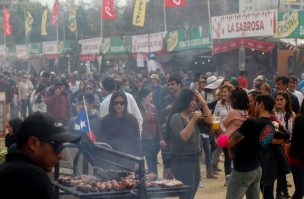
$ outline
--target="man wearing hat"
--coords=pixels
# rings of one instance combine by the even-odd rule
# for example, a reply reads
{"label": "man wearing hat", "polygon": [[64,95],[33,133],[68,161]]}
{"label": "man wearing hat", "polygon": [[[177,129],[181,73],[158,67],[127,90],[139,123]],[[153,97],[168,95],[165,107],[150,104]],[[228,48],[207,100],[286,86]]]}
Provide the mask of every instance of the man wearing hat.
{"label": "man wearing hat", "polygon": [[0,166],[0,180],[1,194],[9,198],[17,198],[48,199],[53,198],[52,187],[51,182],[47,174],[47,173],[52,171],[53,168],[63,156],[62,150],[63,148],[63,143],[69,142],[74,143],[78,142],[80,140],[80,136],[65,131],[63,124],[52,115],[45,113],[36,112],[24,120],[16,134],[17,151],[6,155],[6,162]]}
{"label": "man wearing hat", "polygon": [[223,80],[224,79],[219,79],[215,76],[211,76],[207,78],[207,82],[206,82],[207,84],[204,89],[205,89],[205,95],[204,97],[208,103],[210,103],[214,101],[215,100],[215,96],[216,88],[217,90],[220,86]]}

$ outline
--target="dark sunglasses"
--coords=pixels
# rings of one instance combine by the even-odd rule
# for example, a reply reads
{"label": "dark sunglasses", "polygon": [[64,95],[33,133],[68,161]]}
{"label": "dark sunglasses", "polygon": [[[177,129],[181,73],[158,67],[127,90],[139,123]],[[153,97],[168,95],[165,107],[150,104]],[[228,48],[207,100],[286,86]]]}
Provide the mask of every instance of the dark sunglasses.
{"label": "dark sunglasses", "polygon": [[206,83],[206,81],[201,81],[198,83]]}
{"label": "dark sunglasses", "polygon": [[86,90],[93,90],[93,88],[89,87],[87,87]]}
{"label": "dark sunglasses", "polygon": [[123,106],[124,104],[124,102],[122,101],[114,101],[114,105],[119,105]]}
{"label": "dark sunglasses", "polygon": [[64,148],[62,143],[60,143],[53,141],[41,138],[39,138],[40,141],[44,143],[48,143],[48,144],[52,145],[53,149],[55,154],[58,154],[62,152],[63,148]]}

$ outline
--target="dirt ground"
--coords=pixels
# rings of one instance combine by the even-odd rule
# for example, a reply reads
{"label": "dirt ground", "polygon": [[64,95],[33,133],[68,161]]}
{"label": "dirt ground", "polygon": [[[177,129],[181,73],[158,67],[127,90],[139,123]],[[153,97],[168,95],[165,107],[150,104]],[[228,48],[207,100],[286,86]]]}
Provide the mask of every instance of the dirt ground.
{"label": "dirt ground", "polygon": [[[202,178],[201,180],[203,187],[199,187],[195,197],[195,199],[225,199],[227,187],[225,185],[224,187],[225,179],[224,171],[219,172],[219,174],[218,179],[207,179],[206,176],[206,171],[204,161],[204,157],[202,157],[201,162],[201,174]],[[158,163],[158,170],[161,177],[162,174],[162,161],[160,155],[158,158],[159,165]],[[222,154],[221,159],[219,163],[219,168],[223,170],[224,165],[223,164],[223,160],[224,158]],[[289,184],[293,184],[292,175],[288,173],[287,178]],[[294,191],[294,187],[293,186],[289,188],[289,195],[292,195]],[[245,196],[244,199],[246,198]],[[262,199],[262,195],[261,198]]]}

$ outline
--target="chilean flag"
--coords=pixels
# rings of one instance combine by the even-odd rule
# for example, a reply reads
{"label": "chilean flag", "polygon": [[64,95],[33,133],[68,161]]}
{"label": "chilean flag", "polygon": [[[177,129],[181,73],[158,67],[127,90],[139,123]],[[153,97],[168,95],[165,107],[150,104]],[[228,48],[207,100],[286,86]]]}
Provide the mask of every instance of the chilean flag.
{"label": "chilean flag", "polygon": [[93,132],[91,131],[89,127],[89,123],[87,115],[84,109],[83,111],[81,111],[75,121],[75,127],[74,125],[75,130],[78,130],[82,132],[87,134],[87,135],[91,140],[94,144],[96,142],[96,138]]}
{"label": "chilean flag", "polygon": [[114,0],[102,0],[102,5],[101,9],[102,13],[101,18],[104,19],[116,19],[115,9],[114,4]]}
{"label": "chilean flag", "polygon": [[182,7],[186,6],[186,0],[164,0],[165,2],[165,7]]}

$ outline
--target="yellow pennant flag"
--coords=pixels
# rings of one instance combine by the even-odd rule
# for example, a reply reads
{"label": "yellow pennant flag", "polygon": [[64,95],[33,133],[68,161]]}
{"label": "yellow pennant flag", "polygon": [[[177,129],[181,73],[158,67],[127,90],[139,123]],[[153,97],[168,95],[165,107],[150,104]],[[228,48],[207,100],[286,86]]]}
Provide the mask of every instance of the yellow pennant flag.
{"label": "yellow pennant flag", "polygon": [[76,20],[77,8],[75,4],[75,2],[76,1],[72,0],[71,3],[69,14],[69,30],[70,28],[71,32],[75,32],[77,29],[77,24]]}
{"label": "yellow pennant flag", "polygon": [[143,27],[145,22],[146,6],[146,0],[136,0],[133,14],[133,24],[134,26],[138,26]]}
{"label": "yellow pennant flag", "polygon": [[31,31],[32,25],[32,24],[34,20],[31,14],[29,14],[31,13],[27,11],[27,17],[25,21],[25,34],[27,34]]}
{"label": "yellow pennant flag", "polygon": [[46,31],[46,24],[48,12],[48,9],[45,9],[42,16],[41,29],[41,35],[48,35],[48,33]]}

